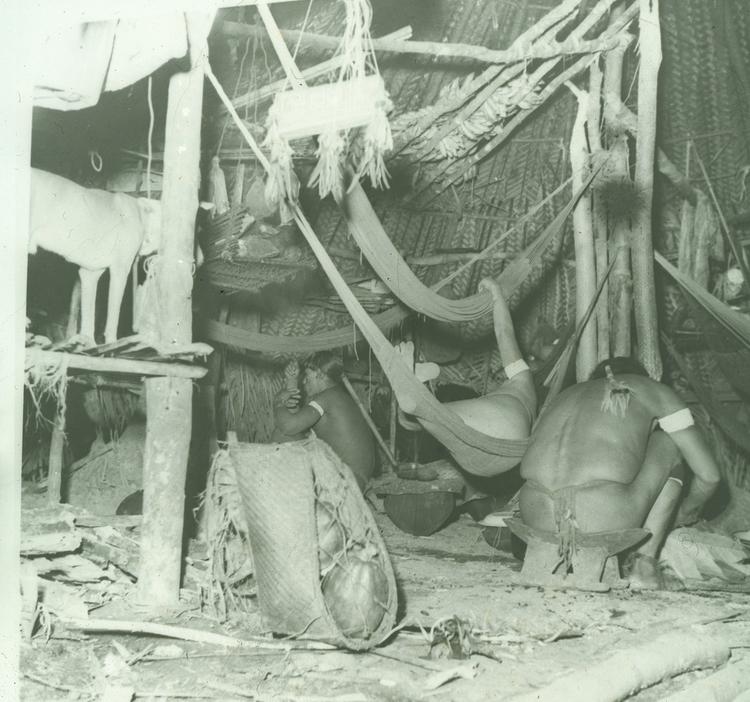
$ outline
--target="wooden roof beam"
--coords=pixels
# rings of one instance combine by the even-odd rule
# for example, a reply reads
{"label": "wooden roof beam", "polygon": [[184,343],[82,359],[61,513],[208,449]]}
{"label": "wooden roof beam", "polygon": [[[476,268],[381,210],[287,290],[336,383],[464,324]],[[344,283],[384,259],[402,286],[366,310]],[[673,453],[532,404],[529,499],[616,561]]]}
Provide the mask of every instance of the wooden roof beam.
{"label": "wooden roof beam", "polygon": [[[587,40],[577,39],[548,43],[538,46],[521,46],[505,50],[493,50],[485,47],[467,44],[403,40],[386,37],[372,39],[373,48],[377,51],[428,55],[432,57],[468,59],[486,63],[507,63],[533,59],[544,59],[571,54],[584,54],[610,50],[619,46],[619,38],[615,36],[602,39]],[[310,33],[297,30],[280,29],[281,36],[288,42],[293,43],[299,41],[301,47],[332,51],[338,49],[342,37]],[[216,24],[216,29],[225,36],[242,38],[250,36],[266,36],[266,29],[261,25],[254,25],[229,21],[224,21]]]}

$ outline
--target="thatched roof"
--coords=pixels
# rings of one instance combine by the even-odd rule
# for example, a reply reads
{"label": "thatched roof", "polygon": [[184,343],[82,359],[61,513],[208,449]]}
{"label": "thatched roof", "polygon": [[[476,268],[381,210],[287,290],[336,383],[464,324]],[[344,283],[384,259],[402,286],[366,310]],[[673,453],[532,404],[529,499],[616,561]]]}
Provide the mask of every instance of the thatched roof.
{"label": "thatched roof", "polygon": [[[408,257],[448,251],[478,250],[517,222],[520,217],[562,183],[570,172],[568,142],[575,111],[575,99],[567,88],[559,88],[541,108],[529,116],[500,147],[480,162],[474,178],[446,189],[439,182],[420,192],[431,171],[442,168],[439,162],[422,163],[419,170],[398,160],[390,162],[393,183],[389,192],[370,192],[373,204],[394,244]],[[750,144],[742,103],[750,98],[740,66],[750,66],[750,14],[740,0],[729,0],[716,7],[701,0],[666,0],[661,3],[663,55],[660,83],[659,144],[679,168],[685,168],[687,140],[693,139],[717,191],[717,197],[730,213],[743,208],[741,168],[747,163]],[[410,23],[414,39],[474,44],[503,49],[559,3],[498,3],[491,0],[442,1],[429,3],[429,11],[413,3],[374,3],[373,34],[383,34]],[[379,57],[379,66],[394,103],[393,123],[436,102],[455,81],[481,71],[485,66],[468,61],[387,54]],[[235,41],[234,61],[221,61],[221,34],[213,38],[218,73],[226,86],[237,85],[236,96],[283,76],[269,42]],[[542,209],[538,216],[522,226],[498,249],[507,257],[488,258],[454,280],[452,287],[457,298],[473,293],[481,276],[498,274],[504,265],[560,208],[560,200]],[[570,267],[561,265],[539,280],[532,318],[541,313],[557,329],[564,327],[573,315]],[[331,198],[321,203],[311,192],[303,192],[304,205],[320,239],[329,251],[357,251]],[[332,1],[317,3],[304,31],[335,35],[341,31],[340,4]],[[676,211],[665,210],[655,223],[657,244],[673,248]],[[626,55],[625,79],[631,86],[625,103],[636,109],[635,80],[638,58],[632,46]],[[442,279],[455,265],[415,266],[415,272],[427,285]],[[277,13],[279,25],[287,28],[302,27],[304,11],[289,5]],[[369,275],[368,265],[333,256],[348,276]],[[264,320],[262,330],[279,330],[296,324],[289,316],[309,314],[302,308],[280,320]],[[296,58],[301,68],[319,62],[325,55],[302,47]],[[241,147],[241,138],[230,123],[222,141],[226,148]],[[247,117],[261,124],[267,103],[254,106]],[[674,191],[660,180],[661,203],[674,202]],[[689,178],[696,187],[703,184],[694,157]],[[583,1],[580,18],[596,3]],[[489,323],[474,328],[476,335],[488,332]],[[568,67],[575,59],[567,57],[559,65]],[[606,27],[607,14],[596,27]],[[249,53],[243,65],[241,58],[246,48]],[[305,172],[304,159],[297,165]]]}

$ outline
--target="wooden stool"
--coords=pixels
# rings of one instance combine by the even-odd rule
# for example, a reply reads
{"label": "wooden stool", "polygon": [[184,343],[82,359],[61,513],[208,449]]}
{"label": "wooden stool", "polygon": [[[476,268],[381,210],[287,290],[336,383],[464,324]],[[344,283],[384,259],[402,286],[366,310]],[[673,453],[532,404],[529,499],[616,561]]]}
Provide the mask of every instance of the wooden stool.
{"label": "wooden stool", "polygon": [[568,588],[604,592],[621,584],[617,554],[642,541],[651,533],[646,529],[638,528],[607,532],[586,533],[575,530],[575,548],[572,558],[572,573],[560,573],[561,560],[558,549],[559,539],[557,533],[536,529],[528,526],[519,519],[506,519],[506,523],[512,532],[528,544],[521,573],[522,583],[557,588]]}

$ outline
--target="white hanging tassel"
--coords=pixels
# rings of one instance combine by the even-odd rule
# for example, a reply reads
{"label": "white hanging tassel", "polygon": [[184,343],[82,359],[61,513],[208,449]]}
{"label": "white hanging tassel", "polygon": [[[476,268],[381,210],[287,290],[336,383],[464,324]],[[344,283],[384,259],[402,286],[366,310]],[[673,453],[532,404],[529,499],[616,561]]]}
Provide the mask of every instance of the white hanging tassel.
{"label": "white hanging tassel", "polygon": [[627,384],[617,380],[614,376],[610,366],[606,365],[605,369],[607,380],[607,384],[602,402],[600,408],[602,412],[608,412],[618,417],[625,417],[633,391]]}
{"label": "white hanging tassel", "polygon": [[214,208],[211,216],[220,215],[229,210],[229,201],[227,191],[226,180],[223,171],[220,166],[220,162],[218,156],[213,156],[209,176],[209,183],[208,187],[209,195],[209,200],[214,203]]}
{"label": "white hanging tassel", "polygon": [[269,150],[269,158],[270,168],[266,182],[265,191],[265,197],[268,203],[273,206],[278,206],[282,223],[286,223],[293,218],[293,214],[287,202],[295,202],[298,196],[299,188],[299,182],[293,168],[293,150],[287,140],[280,135],[273,114],[269,110],[268,131],[263,145]]}
{"label": "white hanging tassel", "polygon": [[372,119],[363,131],[363,156],[357,169],[358,175],[367,174],[373,186],[377,188],[383,188],[388,187],[389,174],[385,165],[384,154],[393,148],[393,142],[391,130],[387,116],[387,112],[393,107],[388,95],[383,85],[382,93],[377,103],[378,108]]}
{"label": "white hanging tassel", "polygon": [[343,194],[342,158],[346,148],[346,142],[345,133],[334,131],[329,131],[321,134],[318,140],[318,148],[316,154],[318,161],[310,177],[308,186],[313,187],[317,185],[321,199],[331,193],[339,200]]}

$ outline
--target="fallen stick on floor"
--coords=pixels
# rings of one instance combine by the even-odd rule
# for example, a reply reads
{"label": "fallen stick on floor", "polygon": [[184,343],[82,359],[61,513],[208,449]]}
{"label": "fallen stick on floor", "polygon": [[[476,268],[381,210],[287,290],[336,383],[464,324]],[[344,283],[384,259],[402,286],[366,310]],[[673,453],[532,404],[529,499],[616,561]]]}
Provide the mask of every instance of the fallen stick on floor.
{"label": "fallen stick on floor", "polygon": [[579,702],[618,702],[645,688],[682,673],[692,670],[718,667],[729,659],[730,652],[726,643],[708,635],[702,629],[678,629],[658,637],[642,645],[620,651],[600,662],[591,664],[575,672],[557,679],[547,686],[515,698],[514,702],[556,702],[570,699]]}
{"label": "fallen stick on floor", "polygon": [[121,620],[95,619],[75,619],[61,618],[61,622],[70,627],[85,631],[100,632],[120,632],[125,633],[148,634],[197,642],[237,648],[260,648],[278,650],[337,650],[335,646],[321,642],[292,642],[272,641],[258,638],[244,639],[172,625],[149,622]]}

